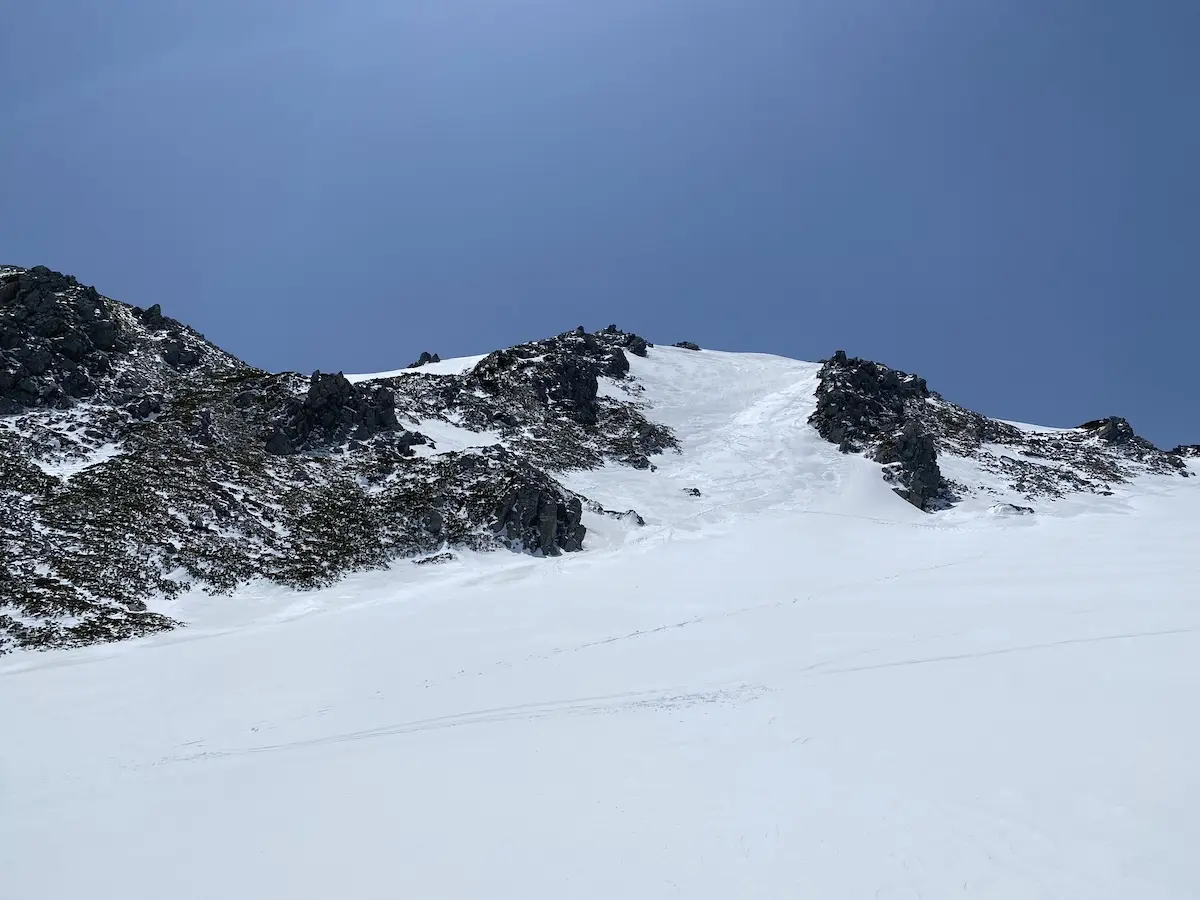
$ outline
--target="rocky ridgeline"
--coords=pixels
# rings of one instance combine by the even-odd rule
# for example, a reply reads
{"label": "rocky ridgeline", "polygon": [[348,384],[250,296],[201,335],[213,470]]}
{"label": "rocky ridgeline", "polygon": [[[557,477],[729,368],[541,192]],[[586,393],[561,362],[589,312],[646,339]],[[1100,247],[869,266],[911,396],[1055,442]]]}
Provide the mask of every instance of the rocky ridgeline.
{"label": "rocky ridgeline", "polygon": [[599,378],[615,379],[633,399],[641,389],[629,376],[628,352],[645,357],[651,346],[644,339],[611,326],[593,334],[582,329],[491,353],[464,375],[406,374],[377,382],[392,391],[399,414],[414,421],[440,420],[479,432],[493,433],[498,441],[548,471],[595,468],[610,460],[641,469],[650,467],[650,457],[678,446],[671,430],[647,420],[637,402],[599,395]]}
{"label": "rocky ridgeline", "polygon": [[837,444],[843,452],[862,452],[883,465],[883,476],[907,502],[929,512],[946,507],[967,493],[987,488],[954,482],[943,475],[938,455],[969,458],[982,470],[997,476],[1009,489],[1028,498],[1057,498],[1073,492],[1111,493],[1113,487],[1141,474],[1190,476],[1184,460],[1195,448],[1180,447],[1166,453],[1136,434],[1125,418],[1113,417],[1090,421],[1073,430],[1031,431],[988,418],[954,404],[929,389],[924,379],[868,360],[849,357],[840,350],[820,369],[816,408],[809,421],[825,439]]}
{"label": "rocky ridgeline", "polygon": [[[329,585],[352,572],[411,561],[425,565],[448,561],[459,549],[507,549],[546,557],[582,549],[586,538],[585,513],[642,522],[636,511],[615,512],[564,488],[555,474],[613,464],[652,469],[654,456],[679,447],[670,429],[646,419],[628,357],[649,355],[654,345],[613,325],[592,334],[583,329],[493,352],[461,375],[422,371],[441,359],[426,352],[403,374],[354,384],[340,373],[269,373],[244,364],[159,309],[130,307],[49,269],[0,267],[0,651],[84,645],[170,629],[179,623],[148,608],[191,589],[224,594],[256,578],[303,590]],[[943,473],[964,458],[1023,496],[1046,498],[1081,491],[1104,493],[1137,474],[1189,475],[1186,459],[1200,457],[1197,445],[1162,453],[1119,418],[1100,419],[1069,431],[1030,431],[986,418],[942,399],[918,377],[839,352],[823,364],[811,423],[826,440],[877,460],[898,494],[921,509],[934,512],[987,485],[957,483]],[[469,435],[471,449],[446,452],[426,433]],[[1007,504],[1012,515],[1032,512],[1031,507]]]}
{"label": "rocky ridgeline", "polygon": [[[582,549],[585,538],[584,512],[619,515],[565,489],[549,472],[616,463],[647,467],[651,456],[676,445],[672,433],[642,416],[624,352],[647,354],[646,341],[613,328],[591,335],[581,330],[492,354],[463,376],[413,375],[352,385],[342,374],[267,374],[228,355],[155,307],[145,310],[118,303],[58,272],[0,268],[0,650],[73,646],[152,633],[178,624],[146,606],[193,589],[222,594],[256,578],[304,590],[331,584],[350,572],[387,566],[401,560],[441,562],[456,549],[507,549],[545,556]],[[432,418],[495,434],[495,445],[458,452],[437,452],[418,424]],[[631,393],[628,401],[599,396],[599,376],[615,379]]]}

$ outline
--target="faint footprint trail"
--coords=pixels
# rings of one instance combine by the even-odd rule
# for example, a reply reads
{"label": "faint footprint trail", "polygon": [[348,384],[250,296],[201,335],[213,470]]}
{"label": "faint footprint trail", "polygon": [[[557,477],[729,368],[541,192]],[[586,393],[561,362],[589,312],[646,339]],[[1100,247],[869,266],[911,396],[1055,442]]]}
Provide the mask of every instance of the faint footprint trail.
{"label": "faint footprint trail", "polygon": [[398,735],[466,726],[580,716],[605,715],[634,710],[676,710],[702,705],[724,705],[748,702],[768,692],[765,686],[753,684],[739,684],[735,686],[696,691],[647,690],[491,708],[398,723],[363,730],[339,733],[281,743],[208,751],[164,758],[158,764],[190,762],[293,750],[354,742]]}
{"label": "faint footprint trail", "polygon": [[933,657],[907,659],[875,664],[829,669],[810,669],[812,676],[820,676],[870,671],[874,670],[977,659],[1010,654],[1051,649],[1059,647],[1107,642],[1193,634],[1197,629],[1190,627],[1163,630],[1066,639],[1058,641],[1001,648],[967,653],[942,655]]}

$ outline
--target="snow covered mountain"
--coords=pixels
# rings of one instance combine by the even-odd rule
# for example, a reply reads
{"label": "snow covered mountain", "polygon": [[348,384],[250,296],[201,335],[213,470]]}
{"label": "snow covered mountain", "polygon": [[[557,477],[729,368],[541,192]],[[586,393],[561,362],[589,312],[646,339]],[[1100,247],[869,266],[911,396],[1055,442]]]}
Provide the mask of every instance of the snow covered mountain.
{"label": "snow covered mountain", "polygon": [[[699,351],[693,344],[661,349],[611,326],[592,335],[580,330],[471,359],[434,362],[429,353],[409,368],[376,375],[265,373],[230,356],[160,310],[128,307],[49,269],[0,268],[0,479],[3,486],[0,653],[18,647],[66,647],[151,633],[178,625],[171,602],[186,592],[231,593],[260,580],[302,591],[330,585],[347,574],[409,560],[424,564],[450,561],[456,552],[507,548],[545,556],[583,549],[589,527],[608,516],[635,523],[666,521],[653,505],[664,490],[694,513],[715,502],[765,507],[843,501],[829,481],[839,469],[820,439],[875,460],[900,497],[931,513],[985,495],[1013,514],[1082,492],[1103,494],[1141,474],[1186,478],[1185,450],[1164,453],[1138,437],[1123,419],[1103,419],[1072,430],[1036,429],[992,420],[944,401],[919,378],[840,353],[819,366],[766,357]],[[759,416],[767,403],[772,418],[735,425],[746,433],[722,435],[723,468],[741,460],[736,478],[715,478],[701,448],[680,446],[700,415]],[[779,492],[756,497],[763,469]]]}
{"label": "snow covered mountain", "polygon": [[1200,784],[1195,773],[1200,575],[1200,456],[1192,447],[1160,452],[1115,417],[1064,430],[998,422],[951,404],[916,377],[838,353],[823,363],[654,345],[615,329],[570,333],[488,355],[365,376],[269,374],[240,363],[160,312],[123,306],[46,269],[0,273],[0,527],[4,536],[0,631],[12,652],[0,661],[0,897],[503,898],[1194,898],[1200,881]]}

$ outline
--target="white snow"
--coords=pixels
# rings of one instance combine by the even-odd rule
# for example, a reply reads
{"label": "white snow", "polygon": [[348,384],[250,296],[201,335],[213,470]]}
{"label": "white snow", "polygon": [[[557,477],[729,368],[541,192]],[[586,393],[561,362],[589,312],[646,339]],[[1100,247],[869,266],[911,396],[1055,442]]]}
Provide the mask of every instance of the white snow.
{"label": "white snow", "polygon": [[445,359],[435,363],[431,363],[415,368],[404,368],[385,372],[361,374],[346,374],[346,378],[353,383],[413,374],[456,375],[464,374],[484,359],[486,355],[480,355],[459,358]]}
{"label": "white snow", "polygon": [[441,568],[399,564],[308,595],[255,584],[233,599],[190,595],[178,609],[194,626],[149,640],[0,660],[0,897],[22,900],[84,896],[137,898],[822,898],[1195,898],[1200,880],[1200,777],[1197,773],[1200,609],[1200,479],[1146,479],[1109,498],[1082,496],[1021,516],[994,515],[995,497],[928,517],[894,497],[871,462],[838,453],[807,427],[817,367],[776,357],[656,348],[648,359],[631,359],[654,417],[676,427],[685,452],[657,458],[657,473],[611,467],[567,480],[610,508],[637,507],[647,527],[588,517],[590,551],[545,561],[507,554],[466,555]]}
{"label": "white snow", "polygon": [[108,442],[79,455],[62,455],[51,461],[44,460],[33,457],[32,461],[47,474],[66,480],[87,469],[121,455],[122,451],[119,444]]}

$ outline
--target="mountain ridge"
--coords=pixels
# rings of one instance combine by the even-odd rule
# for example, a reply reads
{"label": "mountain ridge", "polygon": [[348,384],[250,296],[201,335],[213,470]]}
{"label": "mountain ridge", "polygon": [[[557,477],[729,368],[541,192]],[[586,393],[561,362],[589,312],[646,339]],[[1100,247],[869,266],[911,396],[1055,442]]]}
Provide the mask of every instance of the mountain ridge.
{"label": "mountain ridge", "polygon": [[[568,473],[609,468],[654,472],[656,456],[687,452],[670,426],[654,421],[654,401],[630,363],[654,353],[683,353],[700,366],[707,355],[688,341],[666,349],[612,326],[590,333],[583,329],[491,352],[462,371],[447,372],[441,357],[380,377],[266,372],[236,359],[160,309],[128,306],[47,268],[0,267],[0,478],[3,484],[0,650],[73,646],[164,631],[181,623],[147,605],[195,590],[226,594],[259,577],[300,591],[330,585],[351,572],[390,567],[399,561],[444,562],[462,550],[510,549],[545,557],[583,549],[591,516],[637,525],[643,517],[567,486]],[[1137,476],[1189,476],[1187,447],[1165,453],[1137,436],[1122,418],[1101,419],[1070,430],[1027,431],[956,406],[929,389],[922,378],[839,352],[821,364],[811,425],[824,441],[874,461],[899,497],[930,514],[1002,485],[1019,497],[1050,500],[1079,492],[1105,493]]]}

